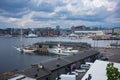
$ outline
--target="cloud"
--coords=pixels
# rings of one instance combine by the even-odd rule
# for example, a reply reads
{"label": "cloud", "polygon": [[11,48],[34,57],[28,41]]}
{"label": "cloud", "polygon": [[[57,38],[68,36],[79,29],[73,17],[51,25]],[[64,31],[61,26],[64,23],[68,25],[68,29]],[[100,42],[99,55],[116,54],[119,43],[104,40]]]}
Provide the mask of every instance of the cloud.
{"label": "cloud", "polygon": [[0,15],[2,16],[9,17],[18,17],[19,18],[23,16],[23,15],[28,13],[28,10],[29,0],[13,0],[11,1],[7,0],[3,0],[1,1],[0,2],[0,13],[1,11]]}
{"label": "cloud", "polygon": [[22,17],[23,18],[19,20],[18,25],[22,26],[26,26],[24,25],[29,22],[33,22],[33,20],[31,19],[35,13],[36,12],[33,12],[29,13],[29,14]]}
{"label": "cloud", "polygon": [[96,24],[100,25],[101,24],[107,24],[111,23],[115,24],[119,23],[120,19],[120,9],[119,4],[120,6],[120,1],[118,0],[10,0],[3,0],[1,1],[0,2],[0,22],[2,22],[18,24],[24,25],[24,26],[29,24],[32,23],[31,25],[31,27],[33,23],[33,25],[37,25],[50,26],[48,25],[54,26],[60,24],[63,26],[71,25],[72,26],[74,24],[80,24],[82,23],[88,26],[94,24],[92,25]]}
{"label": "cloud", "polygon": [[50,2],[41,1],[43,2],[39,2],[35,4],[34,3],[31,7],[30,5],[31,10],[36,11],[51,12],[53,12],[55,7],[53,6],[55,5],[48,3]]}

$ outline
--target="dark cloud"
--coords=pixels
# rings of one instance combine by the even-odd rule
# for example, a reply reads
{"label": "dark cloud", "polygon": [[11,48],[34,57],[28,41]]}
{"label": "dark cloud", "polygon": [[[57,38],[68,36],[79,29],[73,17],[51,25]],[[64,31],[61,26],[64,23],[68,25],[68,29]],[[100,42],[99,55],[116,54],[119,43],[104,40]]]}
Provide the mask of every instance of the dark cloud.
{"label": "dark cloud", "polygon": [[[50,17],[45,18],[47,17],[43,17],[39,16],[33,17],[33,20],[38,21],[42,21],[55,20],[80,20],[85,21],[96,22],[100,21],[98,22],[103,22],[106,18],[110,16],[111,15],[110,11],[109,14],[106,9],[104,7],[100,7],[102,8],[96,10],[97,13],[93,15],[89,15],[85,14],[87,15],[82,15],[79,13],[76,15],[72,15],[74,14],[70,11],[66,9],[63,9],[58,12],[53,16],[49,18]],[[63,17],[65,18],[62,18]]]}
{"label": "dark cloud", "polygon": [[17,18],[21,18],[23,15],[28,14],[28,11],[24,12],[26,11],[19,12],[15,12],[17,13],[13,12],[1,11],[0,15],[3,16],[7,18],[7,17],[10,18],[8,17]]}
{"label": "dark cloud", "polygon": [[10,0],[12,1],[8,0],[4,0],[0,1],[0,15],[3,16],[8,17],[21,18],[22,16],[27,14],[31,11],[35,11],[40,12],[40,11],[45,12],[49,12],[49,13],[54,11],[55,7],[57,6],[61,6],[64,4],[60,3],[52,4],[48,2],[44,1],[43,1],[38,5],[32,0]]}
{"label": "dark cloud", "polygon": [[54,20],[54,18],[50,18],[40,17],[33,17],[32,19],[35,21],[43,21]]}
{"label": "dark cloud", "polygon": [[64,16],[66,17],[62,19],[67,20],[80,20],[93,22],[102,21],[100,22],[104,21],[104,19],[108,17],[111,13],[107,13],[107,10],[103,7],[100,8],[102,9],[97,9],[96,12],[98,12],[93,15],[86,14],[82,15],[81,13],[77,13],[75,16],[71,11],[69,11],[65,9],[62,10],[56,13],[57,14],[53,17],[57,17],[55,18],[61,19],[62,16]]}
{"label": "dark cloud", "polygon": [[[47,17],[44,17],[41,15],[42,16],[37,16],[37,15],[32,17],[33,20],[36,21],[45,21],[54,20],[52,21],[59,20],[63,20],[63,18],[61,17],[67,16],[68,18],[68,15],[72,15],[70,11],[64,9],[60,11],[55,14],[55,15]],[[45,15],[47,16],[47,14]],[[48,14],[49,14],[49,13],[48,12]],[[64,20],[65,20],[65,19],[64,18]]]}
{"label": "dark cloud", "polygon": [[1,1],[0,2],[0,14],[1,16],[10,17],[17,17],[17,18],[21,17],[26,14],[26,10],[28,10],[28,5],[30,4],[29,1],[30,0],[3,0]]}
{"label": "dark cloud", "polygon": [[0,9],[1,9],[5,11],[12,12],[18,12],[22,11],[22,9],[26,7],[27,6],[28,6],[27,2],[28,4],[28,0],[14,0],[16,1],[10,0],[12,1],[8,0],[3,0],[1,1],[0,2]]}
{"label": "dark cloud", "polygon": [[54,2],[50,1],[52,2],[48,2],[44,0],[38,5],[39,4],[35,5],[37,4],[35,3],[31,0],[31,6],[29,6],[32,11],[39,11],[37,12],[41,11],[45,12],[49,12],[49,13],[54,11],[56,7],[59,7],[67,5],[60,0],[56,0],[56,2],[52,1]]}

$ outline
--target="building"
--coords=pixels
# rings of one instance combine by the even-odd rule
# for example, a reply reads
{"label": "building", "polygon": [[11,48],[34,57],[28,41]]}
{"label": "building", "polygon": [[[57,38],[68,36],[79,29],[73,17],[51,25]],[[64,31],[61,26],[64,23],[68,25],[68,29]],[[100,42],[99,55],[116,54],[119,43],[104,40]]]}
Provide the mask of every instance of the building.
{"label": "building", "polygon": [[79,42],[68,42],[60,41],[62,42],[56,41],[48,41],[44,42],[36,43],[33,45],[40,48],[45,47],[53,48],[51,47],[56,46],[60,43],[61,46],[68,47],[73,47],[75,50],[76,48],[81,50],[81,48],[88,49],[92,48],[91,47],[91,45],[87,43]]}
{"label": "building", "polygon": [[119,34],[120,36],[120,27],[116,27],[116,29],[115,27],[113,32]]}
{"label": "building", "polygon": [[103,31],[75,31],[74,33],[79,35],[82,36],[103,36],[104,35]]}
{"label": "building", "polygon": [[77,53],[79,54],[74,54],[69,56],[63,57],[58,56],[58,58],[53,59],[46,62],[45,62],[38,64],[33,64],[32,67],[25,70],[20,71],[19,74],[25,75],[27,77],[37,80],[56,80],[57,77],[61,75],[59,74],[65,74],[71,71],[71,67],[73,64],[76,65],[76,68],[79,68],[81,64],[85,63],[87,61],[94,61],[97,57],[99,54],[99,52],[94,50],[88,50],[86,51]]}
{"label": "building", "polygon": [[99,29],[102,31],[106,34],[120,34],[120,27],[113,27],[115,28],[111,28]]}
{"label": "building", "polygon": [[38,30],[36,31],[37,35],[44,36],[59,36],[60,35],[60,31],[59,30],[49,29],[40,29],[42,30]]}
{"label": "building", "polygon": [[60,30],[60,26],[58,24],[56,27],[56,30]]}
{"label": "building", "polygon": [[[81,80],[89,80],[86,78],[88,78],[90,74],[91,78],[90,80],[107,80],[106,71],[107,64],[111,62],[107,62],[109,61],[104,61],[96,60],[94,63],[87,72]],[[120,63],[117,63],[112,62],[113,63],[114,63],[114,67],[118,68],[119,72],[120,70]]]}
{"label": "building", "polygon": [[83,25],[79,26],[72,26],[71,28],[72,32],[77,31],[79,31],[90,30],[90,28]]}
{"label": "building", "polygon": [[71,30],[69,29],[61,29],[60,31],[60,35],[64,37],[69,36],[67,35],[71,34]]}
{"label": "building", "polygon": [[112,34],[114,31],[114,29],[110,28],[106,29],[102,29],[101,31],[102,31],[106,34]]}

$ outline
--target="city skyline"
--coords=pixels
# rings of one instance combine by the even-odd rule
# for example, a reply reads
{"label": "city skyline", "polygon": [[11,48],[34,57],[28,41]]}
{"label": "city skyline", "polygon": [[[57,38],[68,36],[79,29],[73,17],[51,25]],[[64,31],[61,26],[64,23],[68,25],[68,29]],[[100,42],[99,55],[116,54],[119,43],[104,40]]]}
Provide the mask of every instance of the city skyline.
{"label": "city skyline", "polygon": [[68,0],[16,0],[12,1],[8,0],[2,0],[4,1],[0,1],[0,28],[15,27],[23,26],[25,27],[32,28],[51,27],[56,27],[54,26],[59,25],[63,28],[69,28],[74,25],[76,26],[77,25],[94,26],[99,25],[99,26],[116,27],[120,27],[120,9],[119,4],[120,6],[120,1],[118,0],[72,0],[74,1]]}

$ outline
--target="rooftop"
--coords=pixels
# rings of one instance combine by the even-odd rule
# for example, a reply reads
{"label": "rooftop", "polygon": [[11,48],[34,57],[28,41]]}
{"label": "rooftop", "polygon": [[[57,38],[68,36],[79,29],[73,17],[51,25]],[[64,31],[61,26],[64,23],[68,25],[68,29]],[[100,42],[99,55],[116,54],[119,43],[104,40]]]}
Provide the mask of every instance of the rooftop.
{"label": "rooftop", "polygon": [[99,52],[94,50],[88,50],[88,51],[77,53],[79,54],[76,54],[64,57],[59,57],[48,61],[43,63],[40,63],[40,66],[41,64],[43,68],[39,68],[39,63],[37,67],[33,67],[25,70],[23,72],[26,76],[30,77],[35,78],[36,73],[37,74],[36,78],[39,78],[47,75],[53,71],[58,69],[59,68],[65,67],[67,65],[71,64],[80,60],[84,60],[82,59],[95,55],[99,54]]}
{"label": "rooftop", "polygon": [[58,45],[59,42],[61,45],[68,46],[73,46],[74,44],[74,46],[87,47],[85,48],[90,47],[90,44],[81,42],[71,42],[59,41],[48,41],[44,42],[40,42],[33,44],[36,45]]}
{"label": "rooftop", "polygon": [[[94,63],[87,72],[81,80],[85,80],[88,76],[90,73],[92,77],[92,79],[90,80],[107,80],[106,71],[106,67],[108,63],[111,63],[107,61],[104,61],[96,60]],[[114,63],[114,67],[118,68],[119,72],[120,70],[120,63],[116,63],[112,62]]]}

